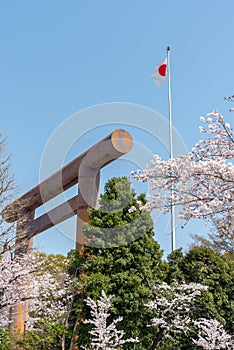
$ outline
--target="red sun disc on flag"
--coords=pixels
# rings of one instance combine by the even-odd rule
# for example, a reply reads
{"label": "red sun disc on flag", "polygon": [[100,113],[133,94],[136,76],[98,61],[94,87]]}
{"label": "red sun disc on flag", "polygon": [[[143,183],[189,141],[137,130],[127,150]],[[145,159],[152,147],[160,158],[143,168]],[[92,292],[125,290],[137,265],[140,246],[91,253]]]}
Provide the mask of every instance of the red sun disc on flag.
{"label": "red sun disc on flag", "polygon": [[167,65],[165,64],[163,64],[158,67],[158,71],[161,76],[166,76],[166,71]]}

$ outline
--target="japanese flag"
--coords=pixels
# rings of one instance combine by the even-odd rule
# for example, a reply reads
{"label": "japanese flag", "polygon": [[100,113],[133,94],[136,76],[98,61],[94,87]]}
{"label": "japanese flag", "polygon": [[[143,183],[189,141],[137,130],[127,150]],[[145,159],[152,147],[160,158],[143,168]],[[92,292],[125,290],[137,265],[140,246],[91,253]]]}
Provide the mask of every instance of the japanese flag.
{"label": "japanese flag", "polygon": [[161,63],[160,65],[156,66],[151,76],[153,76],[152,77],[158,85],[161,85],[164,81],[166,77],[167,71],[167,56]]}

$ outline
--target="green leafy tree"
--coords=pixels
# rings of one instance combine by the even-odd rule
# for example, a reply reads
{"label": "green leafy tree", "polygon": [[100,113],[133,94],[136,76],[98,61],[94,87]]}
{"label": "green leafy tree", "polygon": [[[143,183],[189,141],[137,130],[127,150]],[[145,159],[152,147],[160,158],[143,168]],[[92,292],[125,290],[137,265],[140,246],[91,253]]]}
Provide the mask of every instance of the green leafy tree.
{"label": "green leafy tree", "polygon": [[0,350],[9,350],[13,349],[13,341],[10,336],[9,330],[5,328],[0,328]]}
{"label": "green leafy tree", "polygon": [[220,254],[205,246],[200,246],[191,248],[184,256],[181,249],[177,250],[170,254],[168,258],[169,266],[169,270],[167,280],[170,284],[174,280],[187,283],[199,283],[208,286],[208,292],[202,302],[203,306],[202,310],[197,312],[197,317],[215,318],[222,323],[227,331],[231,334],[233,334],[234,328],[234,300],[233,296],[234,282],[234,264],[230,259],[226,259],[225,255]]}
{"label": "green leafy tree", "polygon": [[83,301],[89,297],[97,301],[102,290],[109,295],[113,295],[110,313],[110,322],[117,317],[124,317],[119,324],[120,328],[124,330],[127,338],[139,338],[139,344],[125,344],[125,349],[135,349],[144,350],[150,347],[155,336],[154,331],[148,327],[153,312],[144,306],[153,297],[151,286],[155,283],[159,283],[163,280],[166,270],[167,264],[162,262],[162,252],[158,244],[154,239],[153,224],[149,213],[141,208],[147,203],[143,194],[137,197],[127,178],[113,178],[106,183],[103,196],[101,194],[98,210],[90,209],[90,222],[84,228],[86,235],[90,240],[90,247],[85,247],[82,257],[76,252],[69,253],[72,259],[71,272],[77,275],[76,315],[74,315],[71,323],[77,334],[77,341],[79,346],[86,346],[90,343],[89,336],[90,326],[81,321],[90,318],[90,312]]}

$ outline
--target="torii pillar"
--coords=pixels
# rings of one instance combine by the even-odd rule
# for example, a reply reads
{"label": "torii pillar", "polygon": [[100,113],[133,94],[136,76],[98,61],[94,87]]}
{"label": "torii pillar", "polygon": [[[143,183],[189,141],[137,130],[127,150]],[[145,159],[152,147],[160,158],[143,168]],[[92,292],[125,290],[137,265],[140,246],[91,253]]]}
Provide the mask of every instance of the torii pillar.
{"label": "torii pillar", "polygon": [[[99,191],[100,170],[107,165],[130,151],[133,145],[133,141],[131,135],[126,131],[122,129],[116,129],[110,134],[81,154],[76,158],[70,162],[5,208],[2,214],[5,221],[10,222],[17,221],[16,242],[17,244],[15,253],[20,254],[25,253],[32,245],[32,238],[38,234],[77,214],[76,243],[76,249],[81,251],[86,239],[83,233],[82,224],[88,222],[88,207],[96,207]],[[78,182],[78,195],[65,202],[37,218],[34,218],[35,209],[69,188],[76,184]],[[27,318],[27,305],[23,310],[21,304],[14,307],[12,314],[12,318],[11,329],[15,332],[23,333],[24,328],[24,322]],[[27,219],[21,220],[22,212]]]}

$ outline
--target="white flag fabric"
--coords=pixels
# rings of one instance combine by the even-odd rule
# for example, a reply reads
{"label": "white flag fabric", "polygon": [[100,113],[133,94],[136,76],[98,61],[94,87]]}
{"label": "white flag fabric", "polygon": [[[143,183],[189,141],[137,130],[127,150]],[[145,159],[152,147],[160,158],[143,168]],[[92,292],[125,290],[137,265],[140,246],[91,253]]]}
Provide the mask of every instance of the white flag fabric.
{"label": "white flag fabric", "polygon": [[157,66],[156,66],[151,76],[153,76],[152,77],[158,85],[161,85],[164,81],[166,77],[167,71],[167,57]]}

